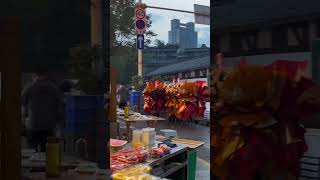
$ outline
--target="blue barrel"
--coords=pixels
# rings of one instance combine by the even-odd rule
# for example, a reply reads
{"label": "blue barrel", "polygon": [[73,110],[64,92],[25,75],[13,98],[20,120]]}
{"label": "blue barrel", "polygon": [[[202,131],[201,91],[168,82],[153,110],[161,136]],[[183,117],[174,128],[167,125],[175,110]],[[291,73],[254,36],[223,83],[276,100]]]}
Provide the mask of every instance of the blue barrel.
{"label": "blue barrel", "polygon": [[66,126],[64,132],[69,135],[92,135],[95,131],[95,126],[101,112],[104,111],[104,100],[105,102],[104,96],[76,96],[68,95],[70,96],[66,96],[66,105],[65,109],[66,115]]}
{"label": "blue barrel", "polygon": [[132,110],[134,110],[134,107],[137,106],[139,112],[140,111],[141,111],[142,108],[144,103],[143,100],[142,95],[144,94],[140,91],[132,91],[130,97],[130,105]]}

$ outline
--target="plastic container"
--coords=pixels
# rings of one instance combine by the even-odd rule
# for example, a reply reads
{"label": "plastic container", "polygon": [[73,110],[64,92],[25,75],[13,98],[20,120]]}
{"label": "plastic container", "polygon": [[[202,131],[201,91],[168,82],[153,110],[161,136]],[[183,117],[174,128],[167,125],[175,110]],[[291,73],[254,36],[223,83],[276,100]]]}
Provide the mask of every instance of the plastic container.
{"label": "plastic container", "polygon": [[135,148],[140,147],[138,146],[143,146],[142,139],[142,131],[140,130],[133,130],[132,137],[132,147]]}
{"label": "plastic container", "polygon": [[103,95],[99,96],[81,96],[79,95],[75,96],[71,95],[67,95],[66,98],[66,108],[67,110],[72,109],[94,109],[99,108],[103,109],[104,107],[104,103],[105,99]]}
{"label": "plastic container", "polygon": [[63,132],[67,135],[71,135],[82,136],[94,135],[96,126],[96,122],[100,120],[104,120],[101,115],[105,113],[104,104],[105,100],[104,96],[77,96],[67,95],[66,98],[66,126]]}
{"label": "plastic container", "polygon": [[142,142],[145,146],[146,148],[150,149],[155,146],[155,142],[156,136],[155,128],[146,128],[142,129]]}
{"label": "plastic container", "polygon": [[104,111],[104,103],[105,101],[104,96],[66,96],[66,106],[65,111],[66,109],[66,115],[67,123],[87,123],[95,121],[98,113],[100,111]]}
{"label": "plastic container", "polygon": [[144,102],[143,101],[143,95],[141,91],[132,91],[130,97],[130,106],[132,110],[133,110],[137,109],[139,113],[139,111],[140,111],[142,107]]}
{"label": "plastic container", "polygon": [[84,123],[67,123],[67,124],[64,130],[64,134],[66,135],[83,136],[94,136],[96,132],[96,124],[93,122],[92,124]]}
{"label": "plastic container", "polygon": [[137,130],[133,130],[132,137],[132,142],[141,142],[142,140],[142,131],[138,129]]}

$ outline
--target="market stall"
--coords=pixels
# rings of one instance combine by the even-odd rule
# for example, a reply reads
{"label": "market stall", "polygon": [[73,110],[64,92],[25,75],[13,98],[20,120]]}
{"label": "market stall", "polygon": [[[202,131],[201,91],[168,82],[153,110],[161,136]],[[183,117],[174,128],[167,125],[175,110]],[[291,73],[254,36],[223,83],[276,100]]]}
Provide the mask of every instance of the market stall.
{"label": "market stall", "polygon": [[195,179],[196,165],[197,153],[197,149],[202,146],[204,142],[190,140],[186,139],[173,138],[169,138],[161,142],[157,141],[154,146],[148,149],[141,146],[137,146],[135,142],[130,143],[125,145],[122,143],[118,143],[117,147],[122,146],[119,151],[112,150],[111,159],[111,172],[116,179],[122,179],[119,177],[123,177],[127,174],[135,173],[135,171],[129,169],[137,165],[142,165],[151,169],[145,172],[147,173],[160,178],[177,179],[185,180],[183,179]]}
{"label": "market stall", "polygon": [[[205,108],[205,104],[208,99],[208,89],[204,82],[200,81],[190,82],[180,82],[168,84],[158,81],[153,82],[148,82],[143,93],[144,97],[144,114],[139,113],[128,110],[117,110],[117,119],[119,123],[121,122],[126,124],[126,141],[114,139],[110,140],[110,162],[111,177],[115,180],[128,178],[137,179],[147,176],[151,176],[156,179],[160,179],[164,178],[171,179],[191,180],[195,179],[197,155],[197,149],[205,143],[186,139],[181,139],[177,138],[177,132],[170,135],[166,134],[163,130],[155,128],[157,122],[168,120],[168,117],[173,117],[178,120],[202,120],[204,115]],[[144,122],[147,127],[140,129],[131,128],[133,123],[139,122]],[[132,174],[140,174],[135,176]]]}
{"label": "market stall", "polygon": [[[174,179],[173,177],[179,176],[183,179],[186,179],[187,175],[188,161],[187,155],[188,151],[188,147],[185,145],[177,144],[175,147],[171,148],[159,142],[158,141],[156,147],[158,146],[160,148],[154,148],[150,151],[143,149],[136,148],[134,149],[132,148],[132,144],[127,144],[123,151],[121,150],[115,153],[111,154],[111,174],[112,172],[115,179],[128,174],[126,171],[129,172],[131,167],[139,164],[151,168],[145,172],[159,178],[163,178]],[[118,172],[122,170],[122,172]]]}

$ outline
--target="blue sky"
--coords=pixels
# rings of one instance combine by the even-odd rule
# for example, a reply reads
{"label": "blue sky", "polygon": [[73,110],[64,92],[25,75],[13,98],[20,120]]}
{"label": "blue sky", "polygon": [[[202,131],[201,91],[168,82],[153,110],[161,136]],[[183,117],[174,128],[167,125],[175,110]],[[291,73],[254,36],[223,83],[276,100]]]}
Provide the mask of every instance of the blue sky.
{"label": "blue sky", "polygon": [[[168,32],[170,29],[170,19],[180,19],[182,23],[190,22],[194,22],[194,15],[192,14],[176,12],[161,10],[148,8],[147,12],[151,17],[152,22],[152,26],[150,29],[154,31],[158,36],[154,39],[160,39],[167,43],[168,41]],[[190,11],[194,10],[194,4],[198,4],[203,5],[210,6],[210,0],[141,0],[148,5],[152,6],[165,7],[174,9],[178,9]],[[200,25],[196,24],[196,31],[198,31],[198,44],[205,44],[210,47],[210,27],[207,25]]]}

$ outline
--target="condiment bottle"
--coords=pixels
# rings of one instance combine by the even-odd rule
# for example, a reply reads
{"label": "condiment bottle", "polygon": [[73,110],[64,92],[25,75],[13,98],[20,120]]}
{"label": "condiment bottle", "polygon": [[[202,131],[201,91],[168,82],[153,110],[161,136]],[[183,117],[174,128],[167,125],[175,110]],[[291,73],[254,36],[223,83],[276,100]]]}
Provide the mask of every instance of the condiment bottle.
{"label": "condiment bottle", "polygon": [[124,109],[124,118],[129,118],[130,108],[130,106],[128,102]]}
{"label": "condiment bottle", "polygon": [[56,177],[60,176],[60,172],[61,156],[60,145],[59,143],[60,139],[55,137],[49,137],[48,139],[47,137],[46,154],[47,159],[46,166],[46,173],[47,177]]}

